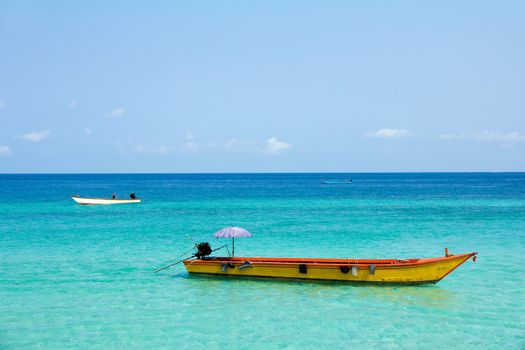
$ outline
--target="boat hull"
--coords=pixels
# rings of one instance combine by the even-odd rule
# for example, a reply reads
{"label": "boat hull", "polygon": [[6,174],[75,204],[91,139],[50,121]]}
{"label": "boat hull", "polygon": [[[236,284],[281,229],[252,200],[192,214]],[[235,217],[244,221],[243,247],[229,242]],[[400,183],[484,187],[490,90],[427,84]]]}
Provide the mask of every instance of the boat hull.
{"label": "boat hull", "polygon": [[313,280],[321,280],[378,284],[413,284],[436,283],[477,253],[464,254],[439,258],[414,259],[402,260],[332,259],[273,258],[249,257],[227,258],[214,258],[185,260],[184,264],[188,272],[192,274],[207,274],[227,276],[275,278]]}
{"label": "boat hull", "polygon": [[79,204],[84,205],[104,205],[121,204],[125,204],[140,203],[142,199],[114,199],[100,198],[96,198],[76,197],[75,196],[71,198]]}

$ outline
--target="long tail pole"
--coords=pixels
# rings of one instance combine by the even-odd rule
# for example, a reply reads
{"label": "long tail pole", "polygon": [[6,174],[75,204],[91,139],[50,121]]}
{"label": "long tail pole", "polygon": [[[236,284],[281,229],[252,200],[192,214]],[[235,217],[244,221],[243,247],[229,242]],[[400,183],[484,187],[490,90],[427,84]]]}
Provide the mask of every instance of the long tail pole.
{"label": "long tail pole", "polygon": [[[156,273],[163,270],[180,263],[186,260],[196,257],[195,253],[194,255],[191,256],[178,261],[162,267],[155,269],[154,272]],[[227,245],[224,245],[220,247],[212,250],[212,252],[219,250],[225,247],[227,247]]]}
{"label": "long tail pole", "polygon": [[175,265],[184,261],[185,260],[190,259],[196,256],[197,255],[192,255],[191,257],[183,259],[171,264],[165,266],[160,268],[158,268],[155,270],[153,271],[156,273],[163,270]]}

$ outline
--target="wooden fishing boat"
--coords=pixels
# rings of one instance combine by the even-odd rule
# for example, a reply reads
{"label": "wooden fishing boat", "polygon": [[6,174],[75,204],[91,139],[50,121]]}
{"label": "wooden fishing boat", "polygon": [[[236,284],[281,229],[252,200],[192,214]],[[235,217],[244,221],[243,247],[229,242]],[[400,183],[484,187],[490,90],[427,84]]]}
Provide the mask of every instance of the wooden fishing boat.
{"label": "wooden fishing boat", "polygon": [[133,199],[127,199],[99,198],[81,197],[77,196],[73,196],[72,199],[79,204],[84,205],[104,205],[119,204],[123,204],[140,203],[141,201],[142,200],[137,198]]}
{"label": "wooden fishing boat", "polygon": [[436,283],[472,257],[475,259],[477,253],[473,252],[468,254],[454,255],[449,254],[447,249],[445,257],[413,259],[340,259],[318,258],[276,258],[254,257],[205,257],[198,259],[188,259],[183,262],[189,274],[204,274],[226,276],[257,277],[314,280],[322,280],[379,284],[413,284]]}
{"label": "wooden fishing boat", "polygon": [[378,284],[414,284],[437,283],[451,272],[471,258],[476,261],[476,252],[457,255],[450,254],[446,247],[444,257],[428,258],[396,259],[354,259],[316,258],[278,258],[256,257],[235,257],[235,238],[250,237],[251,233],[239,227],[230,226],[220,230],[213,235],[217,238],[232,238],[232,257],[212,257],[211,253],[228,246],[226,245],[212,250],[208,242],[195,243],[196,251],[192,256],[156,269],[154,272],[158,272],[182,262],[189,274],[199,274],[225,276],[315,280],[320,280]]}

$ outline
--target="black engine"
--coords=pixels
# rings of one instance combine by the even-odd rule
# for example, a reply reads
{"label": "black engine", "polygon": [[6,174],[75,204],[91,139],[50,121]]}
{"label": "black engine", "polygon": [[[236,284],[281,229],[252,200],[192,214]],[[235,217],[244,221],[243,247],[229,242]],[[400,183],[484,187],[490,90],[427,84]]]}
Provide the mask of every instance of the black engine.
{"label": "black engine", "polygon": [[210,255],[212,252],[212,250],[210,244],[207,242],[203,242],[195,244],[197,251],[195,255],[198,259],[201,259],[205,257]]}

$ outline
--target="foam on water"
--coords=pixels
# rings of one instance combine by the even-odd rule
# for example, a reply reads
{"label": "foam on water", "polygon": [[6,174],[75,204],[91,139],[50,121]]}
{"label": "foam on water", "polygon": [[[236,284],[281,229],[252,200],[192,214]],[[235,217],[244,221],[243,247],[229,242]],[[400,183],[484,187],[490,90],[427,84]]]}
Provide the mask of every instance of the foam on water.
{"label": "foam on water", "polygon": [[[141,349],[145,348],[276,349],[363,348],[516,349],[525,348],[525,308],[524,304],[525,268],[521,262],[525,254],[525,174],[352,174],[353,184],[324,185],[318,180],[348,178],[347,174],[153,175],[0,175],[0,349],[114,348]],[[254,237],[236,240],[236,255],[335,257],[425,257],[442,255],[446,245],[455,253],[479,251],[478,263],[468,262],[436,285],[407,287],[393,286],[358,286],[345,284],[214,278],[188,276],[181,266],[155,275],[152,271],[193,246],[188,237],[209,241],[216,247],[228,241],[213,239],[212,233],[226,225],[244,226]],[[77,206],[68,196],[74,194],[105,196],[114,192],[135,192],[146,200],[140,205],[104,206]]]}

